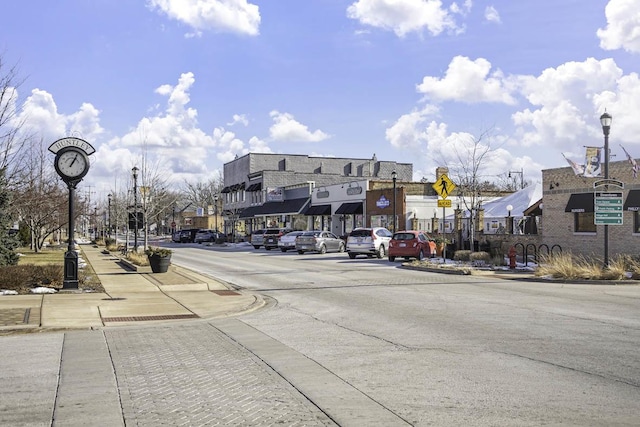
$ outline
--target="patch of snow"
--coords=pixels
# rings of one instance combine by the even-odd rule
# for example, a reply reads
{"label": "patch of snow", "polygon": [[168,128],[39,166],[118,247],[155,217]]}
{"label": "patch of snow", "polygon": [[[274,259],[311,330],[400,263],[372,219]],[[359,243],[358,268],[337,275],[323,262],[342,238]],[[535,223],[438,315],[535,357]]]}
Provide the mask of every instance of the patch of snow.
{"label": "patch of snow", "polygon": [[56,290],[52,288],[42,287],[31,288],[31,293],[38,294],[50,294],[58,292]]}
{"label": "patch of snow", "polygon": [[9,295],[18,295],[18,292],[13,290],[0,290],[0,296]]}

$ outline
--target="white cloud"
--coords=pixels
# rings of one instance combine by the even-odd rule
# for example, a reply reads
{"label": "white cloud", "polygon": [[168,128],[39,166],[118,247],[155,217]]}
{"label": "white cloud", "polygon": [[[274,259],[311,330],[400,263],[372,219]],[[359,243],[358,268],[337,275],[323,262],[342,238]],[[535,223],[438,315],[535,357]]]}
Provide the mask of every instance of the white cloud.
{"label": "white cloud", "polygon": [[241,124],[245,127],[249,125],[249,121],[245,115],[234,114],[233,116],[233,120],[226,125],[230,126],[234,126],[236,124]]}
{"label": "white cloud", "polygon": [[58,112],[53,96],[44,90],[34,89],[24,103],[18,119],[26,122],[28,126],[28,132],[34,133],[37,138],[42,138],[45,143],[54,141],[65,136],[73,135],[81,138],[92,144],[104,133],[104,129],[99,124],[99,111],[92,105],[88,103],[82,104],[79,110],[69,115],[65,115]]}
{"label": "white cloud", "polygon": [[490,102],[512,104],[516,102],[511,93],[514,89],[511,80],[504,77],[501,71],[497,70],[490,74],[491,63],[482,57],[473,61],[463,56],[455,56],[449,65],[444,78],[425,76],[421,84],[417,85],[418,92],[426,94],[429,99],[436,101],[457,101],[467,103]]}
{"label": "white cloud", "polygon": [[261,19],[258,5],[247,3],[247,0],[149,0],[150,8],[158,8],[169,17],[184,23],[196,30],[196,35],[203,31],[208,30],[223,32],[230,32],[254,36],[259,34],[259,27]]}
{"label": "white cloud", "polygon": [[[529,108],[515,112],[512,116],[513,122],[517,126],[516,137],[524,146],[553,144],[559,149],[568,148],[580,142],[597,137],[602,133],[597,119],[606,107],[611,112],[620,112],[622,121],[632,122],[629,111],[622,108],[640,108],[640,101],[633,99],[640,89],[636,74],[624,77],[622,71],[612,59],[597,60],[592,57],[582,62],[568,62],[557,67],[544,70],[539,76],[519,76],[520,91],[534,108]],[[638,125],[634,124],[623,131],[630,137],[632,129],[640,129]]]}
{"label": "white cloud", "polygon": [[640,53],[640,8],[637,0],[610,0],[605,9],[607,21],[607,27],[604,29],[598,29],[597,35],[600,39],[600,47],[606,50],[613,50],[622,48],[631,53]]}
{"label": "white cloud", "polygon": [[429,105],[421,110],[416,110],[402,116],[390,127],[386,131],[386,138],[395,148],[416,148],[422,145],[426,141],[427,137],[425,130],[421,129],[421,125],[428,120],[428,118],[438,111],[437,107]]}
{"label": "white cloud", "polygon": [[501,23],[501,19],[498,11],[492,6],[486,6],[484,14],[485,18],[488,22],[497,23]]}
{"label": "white cloud", "polygon": [[286,113],[281,113],[275,110],[270,113],[270,115],[275,123],[269,129],[271,139],[275,141],[292,142],[318,142],[329,138],[329,135],[321,131],[322,130],[309,131],[308,127],[295,120],[293,115]]}
{"label": "white cloud", "polygon": [[[440,0],[399,0],[395,1],[381,0],[358,0],[350,5],[347,9],[347,17],[358,21],[362,24],[393,31],[398,37],[403,37],[412,32],[420,33],[426,28],[434,37],[446,31],[460,32],[464,30],[456,24],[451,13],[444,8]],[[453,8],[452,13],[460,13],[460,9],[457,5]],[[466,1],[465,6],[470,8],[470,1]]]}

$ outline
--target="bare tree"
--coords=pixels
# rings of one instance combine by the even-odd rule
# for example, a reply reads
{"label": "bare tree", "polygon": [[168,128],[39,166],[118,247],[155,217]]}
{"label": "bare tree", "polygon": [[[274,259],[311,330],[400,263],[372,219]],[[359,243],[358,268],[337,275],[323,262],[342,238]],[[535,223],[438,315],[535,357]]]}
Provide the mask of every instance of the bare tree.
{"label": "bare tree", "polygon": [[491,145],[491,128],[481,133],[476,137],[470,135],[462,136],[450,146],[456,160],[452,164],[447,164],[452,180],[457,186],[457,191],[466,210],[470,213],[469,230],[470,249],[473,250],[478,212],[482,206],[483,194],[495,185],[488,181],[484,171],[494,155],[494,150]]}
{"label": "bare tree", "polygon": [[31,249],[37,252],[41,250],[46,240],[50,235],[64,227],[68,222],[68,201],[65,188],[53,168],[41,141],[30,144],[25,151],[25,160],[22,167],[15,177],[12,188],[14,195],[13,209],[17,214],[22,222],[28,227],[31,237]]}
{"label": "bare tree", "polygon": [[17,66],[7,66],[3,58],[0,54],[0,170],[5,171],[6,178],[9,183],[13,180],[14,174],[18,171],[21,164],[19,157],[21,149],[25,142],[30,139],[29,135],[25,134],[25,119],[20,117],[20,110],[18,94],[18,89],[24,81],[18,77],[18,73]]}

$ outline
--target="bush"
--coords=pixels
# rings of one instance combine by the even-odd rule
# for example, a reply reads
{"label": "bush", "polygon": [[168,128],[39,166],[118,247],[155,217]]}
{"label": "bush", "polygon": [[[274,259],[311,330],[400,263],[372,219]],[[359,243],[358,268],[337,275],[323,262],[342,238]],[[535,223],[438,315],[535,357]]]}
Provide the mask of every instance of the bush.
{"label": "bush", "polygon": [[53,287],[62,287],[64,276],[64,268],[62,264],[46,264],[42,265],[26,264],[24,265],[6,266],[0,268],[0,288],[17,290],[21,288],[26,288],[42,286]]}
{"label": "bush", "polygon": [[454,253],[454,255],[453,259],[456,261],[469,262],[471,259],[471,251],[469,250],[459,250]]}
{"label": "bush", "polygon": [[479,261],[489,262],[491,258],[490,254],[487,252],[483,251],[479,251],[477,252],[471,252],[470,257],[470,261],[474,262]]}

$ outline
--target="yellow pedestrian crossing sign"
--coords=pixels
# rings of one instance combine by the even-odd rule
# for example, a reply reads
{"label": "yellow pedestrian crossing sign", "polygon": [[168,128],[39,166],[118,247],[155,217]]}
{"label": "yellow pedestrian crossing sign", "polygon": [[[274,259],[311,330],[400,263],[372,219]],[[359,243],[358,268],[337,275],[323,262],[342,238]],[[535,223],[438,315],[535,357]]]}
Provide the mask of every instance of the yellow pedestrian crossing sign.
{"label": "yellow pedestrian crossing sign", "polygon": [[456,185],[450,180],[446,174],[442,174],[438,179],[432,186],[434,190],[438,193],[438,195],[445,199],[456,189]]}

